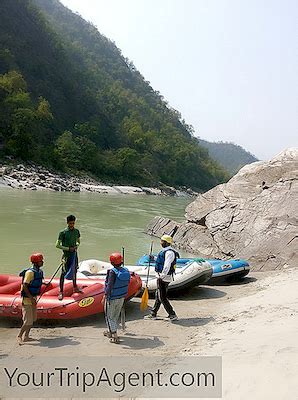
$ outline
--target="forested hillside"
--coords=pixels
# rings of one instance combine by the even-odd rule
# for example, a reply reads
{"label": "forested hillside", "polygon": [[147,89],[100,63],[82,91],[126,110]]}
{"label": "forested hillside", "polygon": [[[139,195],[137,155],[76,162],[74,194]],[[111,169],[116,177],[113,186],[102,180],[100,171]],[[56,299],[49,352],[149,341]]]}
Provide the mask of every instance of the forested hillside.
{"label": "forested hillside", "polygon": [[255,156],[248,152],[240,146],[232,143],[222,142],[211,142],[199,139],[199,144],[207,149],[208,149],[209,155],[221,165],[229,172],[233,175],[238,172],[241,167],[247,164],[252,163],[259,160]]}
{"label": "forested hillside", "polygon": [[1,0],[0,7],[0,156],[8,155],[73,172],[86,171],[105,181],[150,185],[161,183],[176,186],[188,186],[198,190],[206,190],[228,178],[226,171],[210,158],[206,149],[198,145],[197,139],[193,137],[191,129],[182,119],[179,113],[171,108],[159,93],[155,91],[129,61],[122,56],[120,50],[108,39],[99,33],[97,29],[69,10],[56,0]]}

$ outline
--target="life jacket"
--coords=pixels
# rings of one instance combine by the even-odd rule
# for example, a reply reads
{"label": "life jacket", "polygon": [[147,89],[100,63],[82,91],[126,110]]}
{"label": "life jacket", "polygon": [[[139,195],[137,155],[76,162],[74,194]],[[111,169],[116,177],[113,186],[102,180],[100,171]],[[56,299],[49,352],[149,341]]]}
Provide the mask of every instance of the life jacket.
{"label": "life jacket", "polygon": [[165,256],[167,251],[171,251],[174,252],[175,256],[175,257],[172,263],[171,264],[170,271],[169,269],[168,275],[173,275],[175,272],[176,262],[178,257],[179,258],[180,257],[179,253],[175,251],[175,250],[171,248],[169,248],[161,250],[156,259],[155,266],[155,270],[157,273],[161,273],[163,269],[165,261]]}
{"label": "life jacket", "polygon": [[[39,269],[40,270],[37,270],[33,267],[29,267],[31,268],[23,269],[19,274],[22,278],[22,284],[23,282],[25,277],[26,271],[30,270],[34,273],[34,277],[32,281],[28,285],[28,289],[30,293],[32,296],[36,296],[40,294],[41,290],[42,283],[43,277],[43,271]],[[21,292],[21,296],[26,297],[28,297],[23,289]]]}
{"label": "life jacket", "polygon": [[128,292],[128,287],[130,280],[130,273],[127,268],[123,267],[120,268],[120,269],[114,268],[111,270],[115,273],[116,277],[111,293],[110,299],[114,299],[121,298],[126,296]]}

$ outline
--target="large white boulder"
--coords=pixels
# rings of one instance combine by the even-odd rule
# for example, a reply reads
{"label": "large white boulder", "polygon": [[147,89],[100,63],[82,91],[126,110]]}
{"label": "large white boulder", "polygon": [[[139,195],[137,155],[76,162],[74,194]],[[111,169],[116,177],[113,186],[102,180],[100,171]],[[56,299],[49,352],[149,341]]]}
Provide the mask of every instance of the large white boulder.
{"label": "large white boulder", "polygon": [[[174,239],[177,246],[205,256],[234,257],[241,257],[246,258],[259,269],[273,269],[291,266],[298,266],[297,252],[298,240],[298,148],[291,148],[282,152],[268,162],[257,162],[243,167],[229,182],[218,186],[205,193],[198,196],[186,209],[186,221],[179,225],[171,220],[171,229],[174,224],[178,227]],[[163,232],[154,230],[154,226],[162,226],[163,222],[157,219],[150,224],[151,233],[158,235]],[[162,230],[167,231],[164,225]]]}

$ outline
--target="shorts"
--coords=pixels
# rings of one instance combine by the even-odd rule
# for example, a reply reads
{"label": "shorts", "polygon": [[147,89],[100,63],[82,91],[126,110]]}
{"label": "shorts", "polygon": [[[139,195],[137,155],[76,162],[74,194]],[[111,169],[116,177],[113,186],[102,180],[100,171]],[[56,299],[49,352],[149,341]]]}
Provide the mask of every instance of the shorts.
{"label": "shorts", "polygon": [[27,326],[32,326],[35,320],[36,321],[37,319],[37,309],[36,305],[31,304],[26,305],[22,304],[22,310],[23,324]]}

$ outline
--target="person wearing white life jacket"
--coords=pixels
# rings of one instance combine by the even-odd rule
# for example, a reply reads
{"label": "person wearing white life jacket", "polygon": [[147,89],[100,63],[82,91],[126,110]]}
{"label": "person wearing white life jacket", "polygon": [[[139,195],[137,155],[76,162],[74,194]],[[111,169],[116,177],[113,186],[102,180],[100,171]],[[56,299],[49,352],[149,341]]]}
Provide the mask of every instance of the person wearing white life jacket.
{"label": "person wearing white life jacket", "polygon": [[161,245],[163,249],[160,252],[157,257],[155,265],[155,269],[157,278],[157,283],[156,298],[155,303],[152,309],[150,314],[144,317],[146,319],[157,319],[157,313],[162,303],[168,314],[166,318],[167,320],[174,321],[178,319],[178,318],[173,308],[168,299],[167,294],[169,284],[174,280],[173,276],[175,272],[176,260],[179,255],[171,246],[173,238],[169,235],[163,235],[161,238]]}

